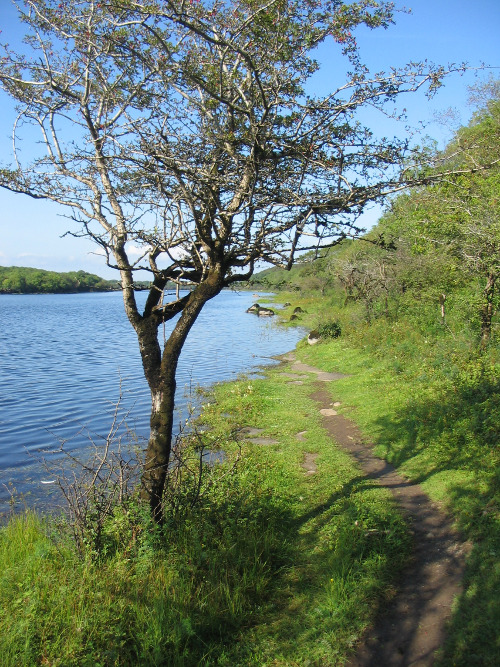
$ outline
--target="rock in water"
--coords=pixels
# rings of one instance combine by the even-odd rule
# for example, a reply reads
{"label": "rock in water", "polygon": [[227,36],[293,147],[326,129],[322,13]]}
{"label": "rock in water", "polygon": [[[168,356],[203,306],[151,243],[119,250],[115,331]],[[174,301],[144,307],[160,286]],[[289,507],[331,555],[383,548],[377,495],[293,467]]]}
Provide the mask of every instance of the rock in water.
{"label": "rock in water", "polygon": [[259,317],[265,316],[263,317],[273,316],[276,314],[275,313],[272,309],[266,308],[260,308],[257,314],[258,314]]}

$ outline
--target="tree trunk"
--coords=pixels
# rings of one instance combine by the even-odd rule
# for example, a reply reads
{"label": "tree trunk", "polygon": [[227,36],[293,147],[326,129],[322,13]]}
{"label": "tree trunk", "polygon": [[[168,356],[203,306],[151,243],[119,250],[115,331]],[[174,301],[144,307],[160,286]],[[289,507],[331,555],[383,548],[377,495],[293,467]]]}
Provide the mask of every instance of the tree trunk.
{"label": "tree trunk", "polygon": [[[188,334],[206,302],[218,294],[222,288],[221,279],[217,273],[194,289],[177,323],[165,344],[160,361],[152,349],[152,341],[143,335],[141,339],[147,343],[144,349],[141,344],[141,350],[146,378],[150,386],[152,401],[150,425],[150,436],[146,450],[145,463],[141,487],[141,497],[149,503],[152,515],[156,522],[161,524],[163,520],[162,500],[171,456],[176,384],[176,373],[180,354]],[[148,373],[145,366],[156,358],[155,369],[151,366]]]}
{"label": "tree trunk", "polygon": [[175,377],[178,359],[171,358],[169,373],[163,374],[160,389],[151,392],[152,400],[150,422],[150,434],[145,456],[145,464],[141,482],[141,497],[149,503],[152,516],[157,523],[163,522],[162,500],[172,447],[173,420],[175,401],[176,382]]}
{"label": "tree trunk", "polygon": [[491,337],[492,320],[494,311],[493,302],[495,288],[496,276],[493,272],[487,275],[487,283],[483,292],[485,299],[481,312],[481,347],[486,347]]}

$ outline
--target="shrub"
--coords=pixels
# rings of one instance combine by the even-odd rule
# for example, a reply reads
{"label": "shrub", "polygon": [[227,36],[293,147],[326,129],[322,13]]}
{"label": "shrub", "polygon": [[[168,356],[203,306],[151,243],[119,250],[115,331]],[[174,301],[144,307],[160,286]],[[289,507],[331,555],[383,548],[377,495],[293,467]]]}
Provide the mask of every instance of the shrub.
{"label": "shrub", "polygon": [[319,325],[316,330],[318,334],[321,338],[336,338],[340,337],[342,332],[340,323],[337,321],[330,321]]}

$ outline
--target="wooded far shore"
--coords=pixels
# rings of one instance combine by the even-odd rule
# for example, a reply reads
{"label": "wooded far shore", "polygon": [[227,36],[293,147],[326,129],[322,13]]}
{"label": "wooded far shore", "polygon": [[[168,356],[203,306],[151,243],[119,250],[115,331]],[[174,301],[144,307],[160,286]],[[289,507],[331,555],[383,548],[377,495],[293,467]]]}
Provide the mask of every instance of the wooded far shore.
{"label": "wooded far shore", "polygon": [[[0,266],[0,294],[39,294],[62,293],[105,292],[121,290],[118,280],[108,280],[82,270],[67,272],[58,272],[26,267],[11,266],[5,267]],[[150,283],[146,281],[141,281],[137,283],[137,290],[146,289]]]}

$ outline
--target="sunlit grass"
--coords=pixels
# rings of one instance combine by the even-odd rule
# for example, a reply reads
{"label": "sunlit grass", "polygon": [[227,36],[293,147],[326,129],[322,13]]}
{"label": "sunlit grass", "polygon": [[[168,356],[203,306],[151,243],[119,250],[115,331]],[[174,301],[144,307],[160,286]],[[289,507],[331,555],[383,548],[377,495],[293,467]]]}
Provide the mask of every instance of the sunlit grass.
{"label": "sunlit grass", "polygon": [[[321,427],[317,408],[308,397],[310,386],[292,385],[275,370],[269,380],[246,380],[214,388],[202,414],[208,446],[223,446],[227,459],[207,473],[220,479],[207,487],[200,503],[180,516],[169,516],[164,531],[155,531],[143,511],[132,505],[127,512],[118,513],[106,528],[107,548],[98,558],[78,558],[70,540],[30,513],[16,517],[0,533],[0,653],[3,665],[249,665],[314,663],[328,665],[340,664],[375,612],[380,599],[390,594],[392,578],[407,556],[409,545],[405,526],[388,493],[367,483],[346,455],[336,448]],[[239,441],[234,432],[244,426],[257,427],[279,444],[256,445]],[[308,476],[301,466],[305,452],[316,452],[317,474]],[[235,470],[231,468],[241,446],[241,458]],[[306,430],[303,442],[295,436]]]}
{"label": "sunlit grass", "polygon": [[499,367],[495,349],[482,356],[471,353],[471,343],[457,336],[419,332],[407,322],[390,327],[380,324],[315,347],[299,345],[299,354],[305,360],[327,370],[344,372],[350,376],[331,386],[332,398],[343,401],[341,409],[359,424],[367,437],[376,445],[375,452],[395,464],[407,476],[420,483],[429,496],[452,513],[462,534],[475,543],[466,574],[464,595],[457,603],[449,640],[440,657],[443,665],[496,665],[500,660],[500,597],[497,593],[500,589],[500,455],[498,447],[500,436],[500,404]]}
{"label": "sunlit grass", "polygon": [[[203,393],[204,407],[201,418],[206,448],[224,450],[224,461],[207,470],[200,503],[168,516],[164,530],[156,530],[136,502],[118,512],[105,528],[104,551],[80,558],[65,531],[30,514],[14,517],[0,533],[0,652],[2,665],[246,665],[341,664],[392,589],[393,578],[407,559],[410,547],[407,529],[388,492],[366,480],[347,455],[338,449],[323,430],[317,406],[311,401],[312,379],[304,379],[304,385],[291,384],[278,367],[265,380],[244,378]],[[345,372],[349,376],[328,386],[333,399],[343,402],[339,409],[358,423],[379,454],[389,459],[453,514],[465,535],[474,541],[462,598],[458,600],[449,641],[442,653],[442,665],[497,665],[500,610],[498,593],[500,540],[498,503],[498,374],[494,354],[476,360],[464,340],[438,332],[432,337],[411,324],[359,326],[354,332],[345,313],[341,338],[314,346],[299,344],[298,356],[324,370]],[[301,303],[301,323],[315,327],[322,318],[332,319],[331,304],[314,311],[314,302],[294,299],[289,311]],[[277,442],[261,445],[244,440],[240,428],[262,428],[260,435]],[[308,476],[302,467],[306,452],[316,454],[317,472]]]}

